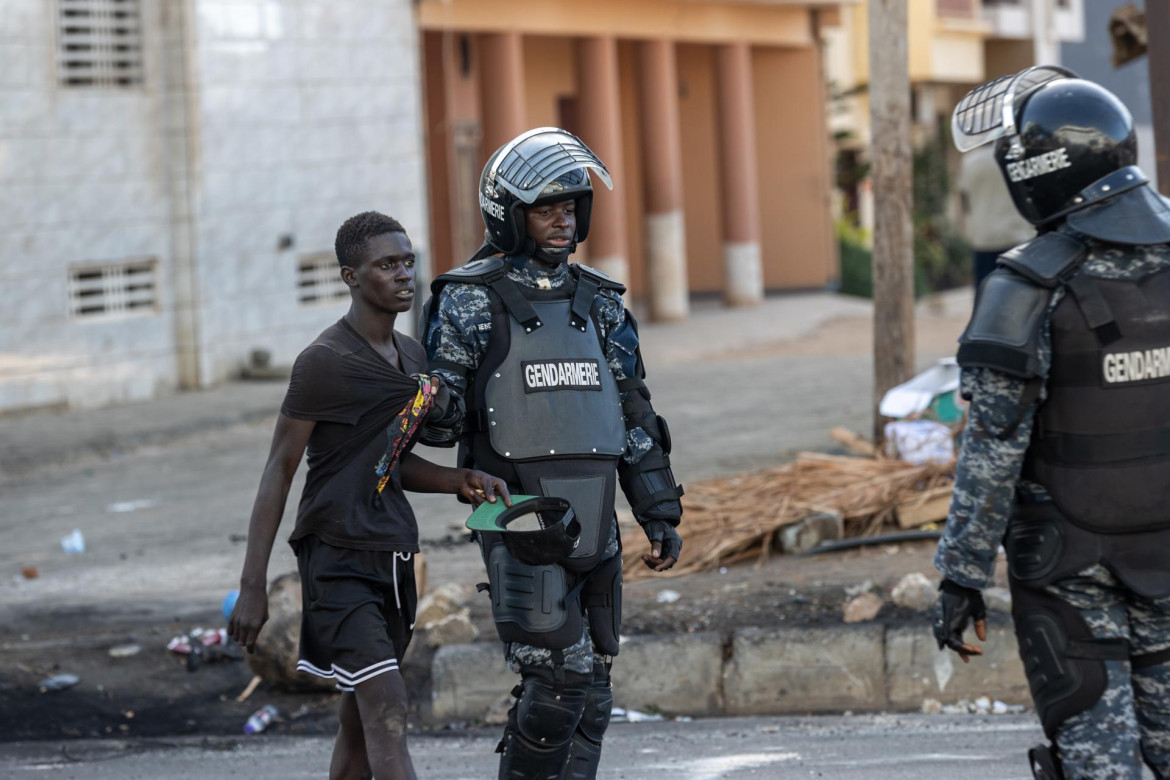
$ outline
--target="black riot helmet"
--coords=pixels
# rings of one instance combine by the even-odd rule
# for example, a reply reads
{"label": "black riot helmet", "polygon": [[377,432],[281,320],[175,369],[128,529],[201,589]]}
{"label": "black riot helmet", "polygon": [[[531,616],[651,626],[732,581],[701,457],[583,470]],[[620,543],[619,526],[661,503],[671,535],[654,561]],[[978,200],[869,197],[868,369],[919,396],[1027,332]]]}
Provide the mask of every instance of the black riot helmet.
{"label": "black riot helmet", "polygon": [[[1163,240],[1166,204],[1147,184],[1148,180],[1136,165],[1137,147],[1132,117],[1122,102],[1108,90],[1061,67],[1035,66],[1012,76],[1002,77],[972,90],[956,107],[952,122],[955,144],[962,152],[994,140],[996,157],[1018,212],[1036,227],[1052,226],[1065,217],[1073,227],[1091,236],[1123,243],[1157,243]],[[1134,219],[1154,232],[1144,238],[1129,229]]]}
{"label": "black riot helmet", "polygon": [[[563,262],[588,235],[593,192],[589,171],[593,170],[608,188],[612,190],[612,181],[604,164],[579,138],[559,128],[543,127],[527,131],[498,149],[489,158],[481,175],[479,187],[479,202],[485,226],[485,243],[475,257],[481,257],[497,252],[528,255],[552,262]],[[530,207],[572,199],[576,201],[576,236],[570,245],[560,250],[537,246],[527,235],[524,210]]]}

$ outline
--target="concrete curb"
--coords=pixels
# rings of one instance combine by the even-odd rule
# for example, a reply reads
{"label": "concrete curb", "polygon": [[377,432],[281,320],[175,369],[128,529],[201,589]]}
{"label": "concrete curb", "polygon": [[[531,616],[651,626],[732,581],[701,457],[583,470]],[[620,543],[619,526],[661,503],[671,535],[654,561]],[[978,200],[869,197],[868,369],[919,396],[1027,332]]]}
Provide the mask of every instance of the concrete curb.
{"label": "concrete curb", "polygon": [[[816,627],[746,627],[724,635],[717,632],[624,637],[613,670],[615,706],[673,716],[738,716],[851,711],[919,711],[925,698],[946,704],[986,696],[1010,704],[1030,705],[1029,692],[1010,626],[990,626],[984,657],[963,665],[951,651],[938,651],[927,625],[870,624]],[[506,668],[498,642],[440,647],[432,662],[431,724],[483,719],[488,709],[500,703],[519,679]]]}

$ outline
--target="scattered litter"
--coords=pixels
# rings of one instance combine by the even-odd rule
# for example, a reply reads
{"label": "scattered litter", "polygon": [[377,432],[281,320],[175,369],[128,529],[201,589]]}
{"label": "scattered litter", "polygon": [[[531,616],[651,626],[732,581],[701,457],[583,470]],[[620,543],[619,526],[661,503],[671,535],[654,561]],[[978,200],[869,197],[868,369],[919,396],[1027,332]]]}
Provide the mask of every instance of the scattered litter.
{"label": "scattered litter", "polygon": [[242,660],[243,654],[238,644],[228,637],[226,628],[208,631],[201,628],[194,628],[187,634],[173,637],[167,644],[167,650],[177,655],[187,656],[187,669],[191,672],[196,671],[203,663]]}
{"label": "scattered litter", "polygon": [[138,654],[142,649],[140,645],[136,644],[127,644],[111,647],[108,651],[108,655],[112,658],[118,659],[131,657]]}
{"label": "scattered litter", "polygon": [[1007,714],[1009,709],[1007,704],[996,699],[992,704],[992,708],[991,710],[993,714]]}
{"label": "scattered litter", "polygon": [[683,716],[678,716],[673,719],[676,722],[693,722],[693,716]]}
{"label": "scattered litter", "polygon": [[38,688],[43,692],[58,691],[62,691],[73,687],[79,683],[80,679],[77,675],[69,674],[59,674],[41,680],[38,684]]}
{"label": "scattered litter", "polygon": [[656,722],[663,721],[666,719],[660,714],[646,713],[631,709],[617,707],[612,708],[612,718],[614,722],[626,722],[630,723],[647,722]]}
{"label": "scattered litter", "polygon": [[656,602],[668,604],[678,601],[681,597],[677,591],[666,589],[659,592],[656,597]]}
{"label": "scattered litter", "polygon": [[874,619],[883,606],[882,598],[873,592],[866,592],[851,600],[845,605],[843,619],[845,623],[865,622]]}
{"label": "scattered litter", "polygon": [[248,699],[256,689],[262,680],[262,679],[259,675],[255,675],[250,681],[243,691],[236,697],[236,701],[241,703]]}
{"label": "scattered litter", "polygon": [[901,420],[885,424],[884,435],[888,456],[898,458],[906,463],[917,466],[932,464],[939,465],[947,464],[955,458],[954,440],[952,429],[945,424],[927,420]]}
{"label": "scattered litter", "polygon": [[938,699],[928,698],[923,700],[921,707],[921,712],[924,714],[940,714],[943,710],[943,705]]}
{"label": "scattered litter", "polygon": [[221,605],[221,612],[226,620],[230,620],[231,614],[238,599],[239,594],[239,590],[230,590],[225,596]]}
{"label": "scattered litter", "polygon": [[942,358],[933,366],[909,380],[888,390],[884,395],[879,406],[879,413],[885,417],[901,419],[920,414],[931,409],[939,420],[946,423],[957,422],[961,415],[953,395],[960,385],[960,369],[955,358]]}
{"label": "scattered litter", "polygon": [[39,575],[39,570],[34,566],[23,566],[21,570],[22,576],[26,579],[36,579]]}
{"label": "scattered litter", "polygon": [[989,697],[985,696],[979,696],[973,703],[977,714],[988,714],[991,709],[991,701]]}
{"label": "scattered litter", "polygon": [[727,567],[724,566],[719,568],[719,573],[722,574],[726,574],[728,571]]}
{"label": "scattered litter", "polygon": [[112,503],[106,506],[106,511],[112,513],[127,513],[156,506],[158,502],[153,499],[139,499],[136,500]]}
{"label": "scattered litter", "polygon": [[268,728],[279,716],[279,711],[274,705],[268,704],[259,709],[249,717],[243,729],[245,734],[254,734],[262,732]]}
{"label": "scattered litter", "polygon": [[82,533],[79,529],[74,529],[70,534],[62,538],[61,542],[61,546],[66,554],[80,554],[85,552],[86,548],[84,537]]}

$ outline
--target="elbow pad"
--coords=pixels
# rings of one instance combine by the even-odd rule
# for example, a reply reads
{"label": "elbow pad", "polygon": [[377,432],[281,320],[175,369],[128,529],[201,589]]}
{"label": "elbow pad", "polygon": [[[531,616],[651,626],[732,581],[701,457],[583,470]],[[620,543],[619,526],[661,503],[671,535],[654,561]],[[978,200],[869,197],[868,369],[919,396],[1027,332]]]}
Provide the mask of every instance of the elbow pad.
{"label": "elbow pad", "polygon": [[640,523],[656,520],[664,521],[675,527],[680,521],[682,512],[680,498],[684,493],[682,486],[678,485],[670,466],[671,439],[666,421],[655,413],[650,403],[650,392],[639,378],[619,383],[619,390],[626,393],[623,406],[627,430],[642,428],[656,445],[636,463],[632,464],[622,461],[619,466],[619,478],[622,489],[630,504],[636,520]]}

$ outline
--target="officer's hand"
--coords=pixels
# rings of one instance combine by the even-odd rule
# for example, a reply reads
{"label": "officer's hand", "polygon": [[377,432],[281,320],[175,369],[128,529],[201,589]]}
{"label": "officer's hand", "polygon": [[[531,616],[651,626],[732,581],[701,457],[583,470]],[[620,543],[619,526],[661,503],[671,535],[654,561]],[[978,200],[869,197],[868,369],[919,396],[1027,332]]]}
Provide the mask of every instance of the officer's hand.
{"label": "officer's hand", "polygon": [[940,588],[940,595],[935,607],[934,634],[940,650],[945,646],[958,653],[964,662],[968,662],[971,655],[983,655],[980,645],[964,644],[963,634],[969,620],[973,620],[976,635],[980,641],[986,641],[986,609],[981,592],[958,584],[948,579],[943,579]]}
{"label": "officer's hand", "polygon": [[228,634],[241,646],[246,648],[252,654],[261,629],[268,619],[268,599],[266,590],[261,587],[242,587],[229,619]]}
{"label": "officer's hand", "polygon": [[458,490],[459,494],[469,501],[475,508],[485,502],[496,503],[498,494],[507,508],[512,505],[510,495],[506,483],[502,480],[479,470],[469,469],[464,469],[462,484]]}
{"label": "officer's hand", "polygon": [[681,555],[682,541],[676,529],[667,522],[659,520],[650,520],[641,524],[643,529],[651,543],[651,551],[649,555],[643,554],[642,559],[646,566],[656,571],[664,571],[670,569],[677,561]]}

